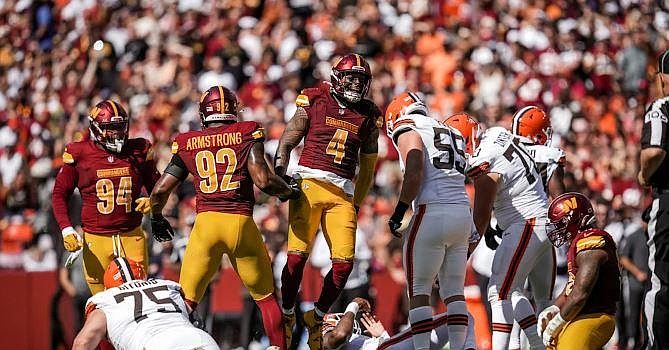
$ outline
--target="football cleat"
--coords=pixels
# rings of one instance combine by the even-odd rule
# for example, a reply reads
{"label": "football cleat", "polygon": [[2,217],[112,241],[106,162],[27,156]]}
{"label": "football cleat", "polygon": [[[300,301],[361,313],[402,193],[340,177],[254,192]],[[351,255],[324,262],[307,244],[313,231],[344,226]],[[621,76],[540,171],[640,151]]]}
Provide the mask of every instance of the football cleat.
{"label": "football cleat", "polygon": [[542,109],[536,106],[528,106],[521,109],[514,114],[513,119],[512,130],[513,134],[527,138],[536,144],[545,145],[549,143],[552,135],[552,129],[550,119]]}
{"label": "football cleat", "polygon": [[365,97],[371,84],[372,76],[371,70],[369,65],[363,57],[357,54],[353,53],[344,56],[338,60],[336,64],[332,67],[331,79],[332,89],[335,95],[351,103],[357,103]]}
{"label": "football cleat", "polygon": [[308,343],[310,350],[322,350],[322,325],[323,321],[317,319],[316,314],[314,309],[304,312],[303,319],[306,327],[308,331]]}
{"label": "football cleat", "polygon": [[128,138],[129,124],[129,118],[127,113],[123,107],[117,102],[110,100],[104,100],[92,108],[88,116],[90,123],[89,128],[91,139],[102,146],[110,152],[120,153],[124,145]]}
{"label": "football cleat", "polygon": [[291,348],[293,331],[296,321],[295,317],[295,313],[289,315],[284,313],[282,313],[283,320],[285,329],[286,345],[289,349]]}

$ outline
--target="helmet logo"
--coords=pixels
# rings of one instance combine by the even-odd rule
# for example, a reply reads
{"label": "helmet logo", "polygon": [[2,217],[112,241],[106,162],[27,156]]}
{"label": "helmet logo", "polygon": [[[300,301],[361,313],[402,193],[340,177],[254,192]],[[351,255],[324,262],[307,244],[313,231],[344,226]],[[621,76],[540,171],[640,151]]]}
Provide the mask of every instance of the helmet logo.
{"label": "helmet logo", "polygon": [[98,106],[92,108],[89,115],[92,120],[95,120],[97,117],[102,111]]}
{"label": "helmet logo", "polygon": [[565,214],[568,213],[574,209],[575,209],[578,207],[576,199],[576,197],[571,197],[570,199],[563,202],[562,205],[562,209]]}
{"label": "helmet logo", "polygon": [[209,93],[209,90],[207,90],[201,95],[200,102],[201,104],[202,102],[206,97]]}

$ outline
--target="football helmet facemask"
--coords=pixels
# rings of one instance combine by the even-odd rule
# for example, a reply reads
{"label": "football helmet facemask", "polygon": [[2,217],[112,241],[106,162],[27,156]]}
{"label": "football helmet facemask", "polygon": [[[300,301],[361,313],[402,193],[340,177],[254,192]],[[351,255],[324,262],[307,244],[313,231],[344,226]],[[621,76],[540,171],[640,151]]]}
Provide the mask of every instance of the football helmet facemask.
{"label": "football helmet facemask", "polygon": [[110,152],[120,153],[124,145],[128,138],[129,124],[129,118],[127,112],[119,103],[112,100],[106,100],[97,104],[91,110],[88,117],[90,121],[89,131],[93,141],[101,145]]}
{"label": "football helmet facemask", "polygon": [[551,120],[542,109],[536,106],[528,106],[521,109],[514,114],[512,129],[513,134],[527,138],[536,144],[545,145],[549,144],[552,134]]}
{"label": "football helmet facemask", "polygon": [[369,89],[371,83],[372,77],[370,66],[362,56],[354,54],[348,54],[339,59],[336,64],[332,67],[331,79],[332,89],[335,95],[351,103],[357,103],[365,97]]}

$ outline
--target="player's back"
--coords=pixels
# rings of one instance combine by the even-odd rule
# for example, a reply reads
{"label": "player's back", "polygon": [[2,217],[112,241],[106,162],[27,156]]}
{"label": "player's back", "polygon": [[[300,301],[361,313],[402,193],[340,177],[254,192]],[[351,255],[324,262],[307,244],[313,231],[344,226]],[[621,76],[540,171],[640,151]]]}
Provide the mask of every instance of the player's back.
{"label": "player's back", "polygon": [[179,155],[189,171],[193,175],[197,198],[197,212],[212,211],[250,216],[255,202],[253,191],[253,182],[247,168],[247,160],[254,142],[264,142],[264,130],[257,122],[239,122],[216,127],[211,127],[198,131],[193,131],[178,135],[172,146],[172,152]]}
{"label": "player's back", "polygon": [[579,314],[580,315],[596,313],[606,313],[614,316],[616,309],[616,304],[620,298],[620,273],[615,242],[611,236],[605,231],[600,229],[587,229],[578,233],[571,243],[567,254],[569,278],[565,291],[567,296],[571,293],[579,267],[576,258],[579,252],[595,249],[602,249],[607,253],[608,257],[607,261],[600,265],[596,281],[589,296]]}
{"label": "player's back", "polygon": [[494,127],[487,130],[483,136],[474,156],[469,159],[468,175],[473,178],[488,173],[496,173],[500,175],[500,182],[494,204],[495,215],[498,221],[500,228],[505,229],[513,223],[537,217],[546,217],[548,206],[547,198],[540,175],[534,161],[525,147],[518,138],[502,127]]}
{"label": "player's back", "polygon": [[[397,139],[400,134],[408,130],[415,130],[422,138],[424,154],[423,165],[423,179],[420,191],[414,202],[415,205],[431,203],[452,204],[469,204],[464,184],[466,161],[464,150],[465,146],[463,138],[458,131],[429,117],[418,115],[408,115],[397,121],[398,125],[393,134],[393,141],[397,146]],[[403,171],[412,171],[412,169],[406,169],[401,158],[400,160]]]}
{"label": "player's back", "polygon": [[565,152],[559,148],[550,146],[530,143],[523,143],[534,160],[542,180],[545,190],[547,190],[549,181],[555,171],[559,166],[563,166],[565,163]]}
{"label": "player's back", "polygon": [[97,309],[104,311],[107,322],[107,334],[111,342],[117,350],[131,350],[140,349],[154,337],[162,333],[182,327],[193,328],[189,321],[186,306],[181,296],[181,287],[173,281],[149,279],[149,280],[136,280],[125,283],[118,287],[108,289],[95,295],[88,300],[87,312]]}
{"label": "player's back", "polygon": [[376,122],[381,113],[374,103],[368,100],[364,99],[354,105],[343,105],[336,100],[330,92],[331,85],[326,82],[321,82],[312,88],[304,89],[296,101],[297,106],[304,108],[307,113],[309,121],[309,128],[304,141],[304,148],[300,157],[299,165],[308,168],[332,173],[342,178],[350,180],[354,177],[356,168],[358,164],[358,153],[362,144],[370,135],[376,126]]}

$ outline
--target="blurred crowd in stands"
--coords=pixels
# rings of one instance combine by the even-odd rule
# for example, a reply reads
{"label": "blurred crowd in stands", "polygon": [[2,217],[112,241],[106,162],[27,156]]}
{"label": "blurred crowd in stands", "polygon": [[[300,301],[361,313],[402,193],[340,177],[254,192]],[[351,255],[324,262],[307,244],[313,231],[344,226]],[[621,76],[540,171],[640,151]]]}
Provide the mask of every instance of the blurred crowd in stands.
{"label": "blurred crowd in stands", "polygon": [[[361,54],[370,62],[374,76],[369,97],[383,109],[394,95],[405,90],[420,91],[436,116],[466,111],[487,125],[510,126],[513,111],[528,104],[541,105],[551,116],[554,132],[552,144],[567,151],[566,186],[589,195],[595,201],[601,225],[607,227],[622,247],[626,238],[644,234],[640,216],[649,198],[635,180],[642,118],[645,105],[655,96],[654,75],[657,54],[669,48],[669,12],[666,1],[640,0],[483,0],[477,1],[453,0],[174,0],[170,1],[0,0],[0,268],[53,271],[62,265],[60,233],[51,215],[50,194],[65,144],[87,137],[89,108],[104,98],[119,99],[131,115],[130,136],[150,139],[155,147],[160,172],[170,159],[170,142],[176,133],[200,127],[197,109],[200,92],[218,83],[236,91],[243,104],[242,119],[260,121],[267,130],[266,152],[273,154],[285,124],[295,110],[294,101],[300,89],[329,78],[331,64],[340,55],[350,52]],[[401,179],[396,153],[383,134],[374,187],[359,214],[358,270],[352,275],[351,288],[369,287],[368,272],[387,270],[399,284],[404,282],[399,241],[393,240],[386,225]],[[165,211],[182,237],[169,244],[152,245],[152,275],[165,275],[168,269],[178,269],[179,257],[195,216],[194,189],[188,182],[173,195]],[[280,271],[283,265],[288,206],[258,192],[255,216]],[[644,265],[626,278],[643,285],[648,277]],[[328,264],[322,254],[314,254],[316,267]],[[632,248],[620,252],[635,255]],[[644,259],[629,258],[638,264]],[[76,218],[76,202],[71,213]],[[291,164],[295,166],[299,149]]]}

